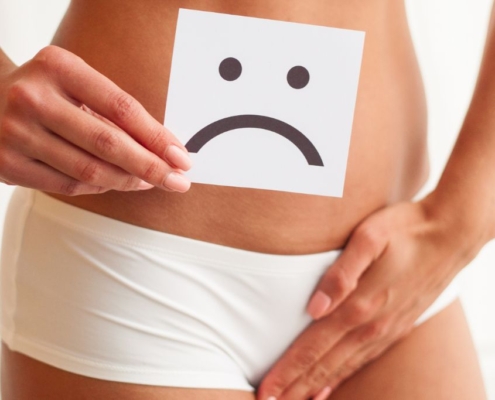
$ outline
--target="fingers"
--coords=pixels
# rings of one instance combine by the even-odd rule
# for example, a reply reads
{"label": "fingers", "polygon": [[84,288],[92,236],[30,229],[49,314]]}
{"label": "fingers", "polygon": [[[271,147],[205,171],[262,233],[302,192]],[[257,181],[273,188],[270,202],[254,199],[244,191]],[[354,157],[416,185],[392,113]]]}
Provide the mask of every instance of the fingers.
{"label": "fingers", "polygon": [[[307,374],[293,384],[277,400],[307,399],[312,396],[324,398],[332,393],[345,381],[390,350],[396,343],[411,332],[412,326],[393,323],[394,318],[389,318],[388,322],[384,319],[378,319],[346,336],[332,351],[327,353]],[[368,340],[370,330],[375,334],[375,340]],[[400,325],[400,330],[396,326]]]}
{"label": "fingers", "polygon": [[272,366],[270,370],[265,376],[258,389],[258,400],[268,400],[270,396],[279,397],[287,388],[310,368],[346,335],[347,330],[341,328],[341,323],[333,318],[326,318],[315,322],[307,327],[302,333],[289,347],[278,361]]}
{"label": "fingers", "polygon": [[[37,130],[34,128],[22,134],[31,136],[30,145],[23,148],[22,140],[19,146],[24,155],[30,158],[41,161],[46,164],[70,177],[87,184],[120,191],[143,190],[152,188],[153,186],[130,174],[120,168],[101,160],[72,145],[58,136],[46,131],[39,127]],[[71,163],[66,161],[71,159]]]}
{"label": "fingers", "polygon": [[386,342],[378,343],[373,346],[367,347],[358,352],[345,361],[345,363],[331,371],[326,378],[322,377],[322,381],[320,385],[321,390],[317,391],[317,396],[324,392],[325,388],[330,388],[330,394],[332,393],[348,379],[353,376],[382,355],[389,347],[390,343]]}
{"label": "fingers", "polygon": [[[64,90],[68,95],[87,105],[93,110],[113,122],[149,150],[156,154],[161,158],[165,158],[169,145],[173,143],[182,149],[187,155],[187,150],[174,135],[150,115],[140,103],[130,95],[121,89],[113,82],[102,74],[92,68],[81,59],[73,54],[54,46],[48,46],[38,58],[44,58],[48,66],[47,70],[53,72]],[[187,165],[182,165],[178,167],[187,171]]]}
{"label": "fingers", "polygon": [[376,319],[369,324],[349,333],[333,348],[325,354],[277,397],[277,400],[291,400],[325,398],[333,391],[346,379],[353,375],[373,359],[377,357],[391,345],[393,341],[388,337],[391,331],[390,320]]}
{"label": "fingers", "polygon": [[354,350],[347,340],[347,337],[333,349],[323,357],[288,387],[284,392],[277,396],[277,400],[288,400],[313,399],[319,396],[325,399],[325,391],[327,396],[335,389],[330,383],[332,373],[341,374],[341,367],[345,365],[345,361],[352,356],[352,350]]}
{"label": "fingers", "polygon": [[[325,393],[320,392],[327,392],[326,397],[334,388],[331,375],[340,376],[346,366],[346,361],[352,357],[356,351],[358,351],[364,346],[358,339],[358,334],[355,332],[350,332],[341,339],[333,348],[326,351],[321,356],[312,358],[304,370],[298,372],[298,375],[289,382],[285,379],[284,375],[278,372],[276,377],[265,379],[258,390],[259,400],[272,400],[267,396],[272,396],[279,400],[289,400],[312,399],[320,397],[325,399]],[[296,366],[292,364],[292,369]],[[284,381],[283,385],[279,384]]]}
{"label": "fingers", "polygon": [[[373,279],[368,279],[369,273],[360,280],[359,287],[347,297],[331,315],[314,322],[303,332],[275,364],[265,377],[259,388],[260,395],[259,400],[265,400],[270,396],[279,396],[301,376],[305,376],[312,366],[320,363],[322,358],[329,352],[333,352],[334,347],[338,346],[339,341],[347,334],[361,327],[365,327],[356,340],[349,342],[350,348],[357,349],[365,343],[380,337],[389,328],[374,323],[367,325],[384,312],[384,308],[391,299],[391,293],[387,285],[389,279],[383,279],[384,283],[380,283],[380,275],[373,275]],[[386,271],[386,261],[383,257],[374,262],[373,271]]]}
{"label": "fingers", "polygon": [[85,150],[96,158],[103,160],[120,168],[128,173],[157,187],[184,192],[190,188],[190,181],[180,173],[181,171],[172,167],[165,161],[135,141],[123,131],[108,124],[76,106],[59,98],[54,98],[46,108],[46,112],[40,116],[41,123],[49,129],[59,135],[67,141]]}
{"label": "fingers", "polygon": [[19,159],[17,156],[15,163],[11,163],[11,167],[9,170],[9,179],[19,185],[49,192],[62,194],[68,196],[72,196],[88,194],[98,194],[110,190],[105,188],[84,183],[68,176],[38,161],[26,158]]}
{"label": "fingers", "polygon": [[338,307],[341,302],[357,287],[358,281],[361,276],[366,270],[380,255],[385,250],[387,242],[383,238],[377,231],[373,229],[373,225],[363,224],[356,229],[340,256],[333,265],[331,265],[316,287],[315,292],[308,304],[307,311],[314,319],[319,319],[329,314]]}
{"label": "fingers", "polygon": [[[98,119],[108,124],[117,129],[120,129],[121,131],[120,127],[119,127],[111,121],[97,113],[90,109],[87,105],[83,104],[80,104],[79,108],[84,111]],[[122,132],[124,132],[123,129]]]}
{"label": "fingers", "polygon": [[[67,179],[79,181],[78,188],[88,184],[101,187],[123,190],[156,186],[166,190],[187,191],[192,183],[181,173],[192,166],[186,149],[180,142],[146,111],[142,105],[110,80],[89,66],[79,57],[70,52],[55,46],[48,46],[40,51],[35,57],[16,71],[6,87],[5,105],[0,112],[0,140],[2,147],[0,158],[0,176],[3,181],[18,184],[27,180],[12,180],[13,170],[18,171],[16,164],[27,166],[25,159],[32,157],[43,162],[44,175],[57,170]],[[16,137],[13,131],[27,122],[42,126],[45,131],[52,132],[61,138],[52,149],[43,144],[33,148],[36,139],[20,135]],[[54,188],[55,184],[52,180],[50,184],[51,190],[59,193],[64,190]],[[18,148],[10,146],[15,141]],[[37,188],[45,190],[37,184]]]}
{"label": "fingers", "polygon": [[[334,352],[334,348],[341,346],[337,352],[354,350],[368,341],[378,337],[384,332],[385,327],[374,324],[354,334],[355,340],[348,340],[346,335],[360,327],[364,326],[378,316],[385,302],[384,297],[379,290],[361,292],[361,283],[359,290],[352,293],[331,316],[319,320],[310,325],[291,345],[265,376],[258,390],[260,400],[266,400],[271,396],[278,397],[302,376],[306,376],[313,366],[319,364],[328,352]],[[344,347],[338,344],[341,340],[346,340]]]}

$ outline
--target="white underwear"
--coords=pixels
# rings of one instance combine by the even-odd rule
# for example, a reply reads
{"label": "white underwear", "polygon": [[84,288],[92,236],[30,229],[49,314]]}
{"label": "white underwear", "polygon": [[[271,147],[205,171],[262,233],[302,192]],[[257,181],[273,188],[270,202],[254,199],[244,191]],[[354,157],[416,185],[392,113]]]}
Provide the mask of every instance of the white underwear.
{"label": "white underwear", "polygon": [[[141,384],[197,388],[218,388],[254,391],[264,375],[289,345],[312,320],[305,310],[310,297],[320,278],[340,254],[339,250],[303,255],[277,255],[244,250],[151,230],[115,220],[66,204],[38,191],[19,187],[14,192],[6,217],[1,263],[2,340],[13,350],[66,371],[105,380]],[[458,284],[455,280],[418,320],[419,324],[451,303],[458,296]]]}

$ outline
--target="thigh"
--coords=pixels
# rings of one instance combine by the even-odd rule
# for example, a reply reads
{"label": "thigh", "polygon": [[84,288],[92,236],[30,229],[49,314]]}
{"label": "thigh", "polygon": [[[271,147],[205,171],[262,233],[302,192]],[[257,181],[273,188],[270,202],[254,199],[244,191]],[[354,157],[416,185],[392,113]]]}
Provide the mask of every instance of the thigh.
{"label": "thigh", "polygon": [[[419,326],[407,337],[391,348],[383,355],[350,378],[332,394],[331,400],[413,400],[462,400],[482,400],[486,399],[477,357],[461,304],[458,300]],[[128,384],[99,380],[70,373],[37,361],[20,353],[12,352],[2,342],[2,400],[26,400],[36,398],[42,400],[82,400],[98,398],[126,400],[166,400],[170,399],[199,400],[221,399],[230,400],[255,400],[254,394],[248,392],[231,390],[175,388]]]}
{"label": "thigh", "polygon": [[380,357],[354,375],[343,384],[330,396],[330,400],[418,400],[486,400],[486,396],[478,360],[462,306],[458,299],[450,305],[417,327],[405,338],[392,347]]}
{"label": "thigh", "polygon": [[246,391],[221,389],[198,389],[150,386],[106,381],[75,374],[53,367],[17,352],[12,352],[2,341],[1,378],[2,400],[92,400],[96,399],[115,400],[170,400],[174,399],[191,400],[215,400],[219,399],[232,400],[255,400],[254,394]]}

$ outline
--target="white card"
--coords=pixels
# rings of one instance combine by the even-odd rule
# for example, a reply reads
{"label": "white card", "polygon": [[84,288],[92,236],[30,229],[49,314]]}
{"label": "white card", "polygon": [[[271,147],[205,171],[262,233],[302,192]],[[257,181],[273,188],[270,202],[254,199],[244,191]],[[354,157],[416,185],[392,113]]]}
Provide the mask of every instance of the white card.
{"label": "white card", "polygon": [[365,34],[359,31],[185,9],[180,8],[173,54],[166,111],[164,124],[189,150],[193,165],[185,174],[192,182],[219,185],[282,191],[337,197],[342,198]]}

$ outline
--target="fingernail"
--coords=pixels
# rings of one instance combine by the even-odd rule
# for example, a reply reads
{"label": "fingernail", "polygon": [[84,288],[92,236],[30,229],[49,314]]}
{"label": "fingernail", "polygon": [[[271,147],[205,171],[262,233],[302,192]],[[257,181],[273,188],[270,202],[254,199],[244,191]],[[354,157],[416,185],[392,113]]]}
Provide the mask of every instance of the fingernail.
{"label": "fingernail", "polygon": [[330,297],[323,292],[319,290],[315,294],[308,305],[307,311],[314,319],[318,319],[323,315],[330,305],[331,301]]}
{"label": "fingernail", "polygon": [[175,190],[179,192],[186,192],[190,187],[191,183],[189,179],[183,175],[172,171],[168,176],[166,179],[165,184],[168,188]]}
{"label": "fingernail", "polygon": [[329,386],[325,386],[313,399],[314,400],[324,400],[329,396],[331,392],[331,388]]}
{"label": "fingernail", "polygon": [[277,400],[275,396],[271,396],[266,399],[267,400]]}
{"label": "fingernail", "polygon": [[150,189],[154,187],[155,186],[142,180],[141,181],[137,186],[137,190],[146,190]]}
{"label": "fingernail", "polygon": [[178,147],[178,146],[170,144],[168,148],[165,157],[176,166],[181,169],[186,171],[190,169],[192,165],[192,161],[188,154]]}

